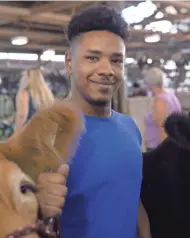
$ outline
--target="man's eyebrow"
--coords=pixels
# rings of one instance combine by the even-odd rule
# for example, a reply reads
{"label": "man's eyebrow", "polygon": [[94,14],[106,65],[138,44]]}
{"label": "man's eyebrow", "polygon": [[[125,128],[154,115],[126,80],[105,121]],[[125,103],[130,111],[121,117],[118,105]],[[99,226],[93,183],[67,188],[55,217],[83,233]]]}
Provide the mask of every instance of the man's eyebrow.
{"label": "man's eyebrow", "polygon": [[111,56],[119,57],[123,57],[124,55],[122,53],[118,53],[116,52],[111,54],[113,55]]}
{"label": "man's eyebrow", "polygon": [[[98,50],[90,50],[90,49],[86,51],[89,53],[101,55],[99,54],[103,54],[103,52]],[[118,57],[123,57],[123,54],[121,53],[115,52],[111,54],[111,56]]]}
{"label": "man's eyebrow", "polygon": [[88,49],[87,51],[88,53],[97,54],[102,54],[102,52],[98,50],[92,50]]}

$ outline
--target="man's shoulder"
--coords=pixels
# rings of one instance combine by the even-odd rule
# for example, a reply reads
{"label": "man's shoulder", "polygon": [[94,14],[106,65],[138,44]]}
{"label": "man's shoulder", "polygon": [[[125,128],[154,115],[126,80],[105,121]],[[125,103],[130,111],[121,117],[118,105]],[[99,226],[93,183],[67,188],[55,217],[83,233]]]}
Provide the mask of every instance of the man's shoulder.
{"label": "man's shoulder", "polygon": [[131,116],[124,114],[114,111],[113,112],[113,113],[118,120],[122,125],[124,127],[128,129],[131,133],[132,134],[136,137],[136,135],[139,141],[141,145],[142,142],[142,139],[140,131],[138,126],[136,122]]}
{"label": "man's shoulder", "polygon": [[112,111],[114,116],[120,120],[125,121],[123,122],[128,123],[126,122],[136,125],[136,123],[134,119],[130,116],[129,115],[120,113],[113,110]]}

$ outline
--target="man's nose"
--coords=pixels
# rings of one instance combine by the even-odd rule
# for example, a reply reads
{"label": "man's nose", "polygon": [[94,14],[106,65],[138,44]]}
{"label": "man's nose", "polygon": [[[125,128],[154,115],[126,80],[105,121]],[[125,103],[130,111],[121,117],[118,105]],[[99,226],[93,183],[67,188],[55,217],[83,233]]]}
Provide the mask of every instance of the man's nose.
{"label": "man's nose", "polygon": [[114,72],[110,61],[108,60],[102,60],[99,66],[98,72],[99,76],[110,77],[114,75]]}

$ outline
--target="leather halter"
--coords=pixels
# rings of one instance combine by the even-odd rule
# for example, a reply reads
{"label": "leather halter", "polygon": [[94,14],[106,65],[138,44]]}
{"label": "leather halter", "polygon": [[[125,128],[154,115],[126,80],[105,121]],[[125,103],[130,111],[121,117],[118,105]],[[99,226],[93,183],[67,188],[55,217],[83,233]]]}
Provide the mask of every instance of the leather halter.
{"label": "leather halter", "polygon": [[54,231],[54,226],[56,222],[56,218],[52,218],[54,217],[48,219],[48,223],[46,226],[45,221],[39,220],[36,223],[36,224],[24,227],[16,230],[8,234],[5,238],[20,238],[24,236],[33,234],[37,234],[42,238],[58,238],[60,234]]}

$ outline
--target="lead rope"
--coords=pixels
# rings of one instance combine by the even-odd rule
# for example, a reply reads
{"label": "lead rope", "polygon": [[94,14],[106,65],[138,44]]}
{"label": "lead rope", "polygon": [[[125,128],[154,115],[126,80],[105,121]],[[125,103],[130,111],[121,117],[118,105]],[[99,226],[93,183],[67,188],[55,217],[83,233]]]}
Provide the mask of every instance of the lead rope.
{"label": "lead rope", "polygon": [[47,223],[47,228],[50,233],[55,232],[57,236],[56,238],[61,238],[60,229],[60,227],[59,216],[55,217],[50,217],[46,219],[45,220],[46,225]]}

